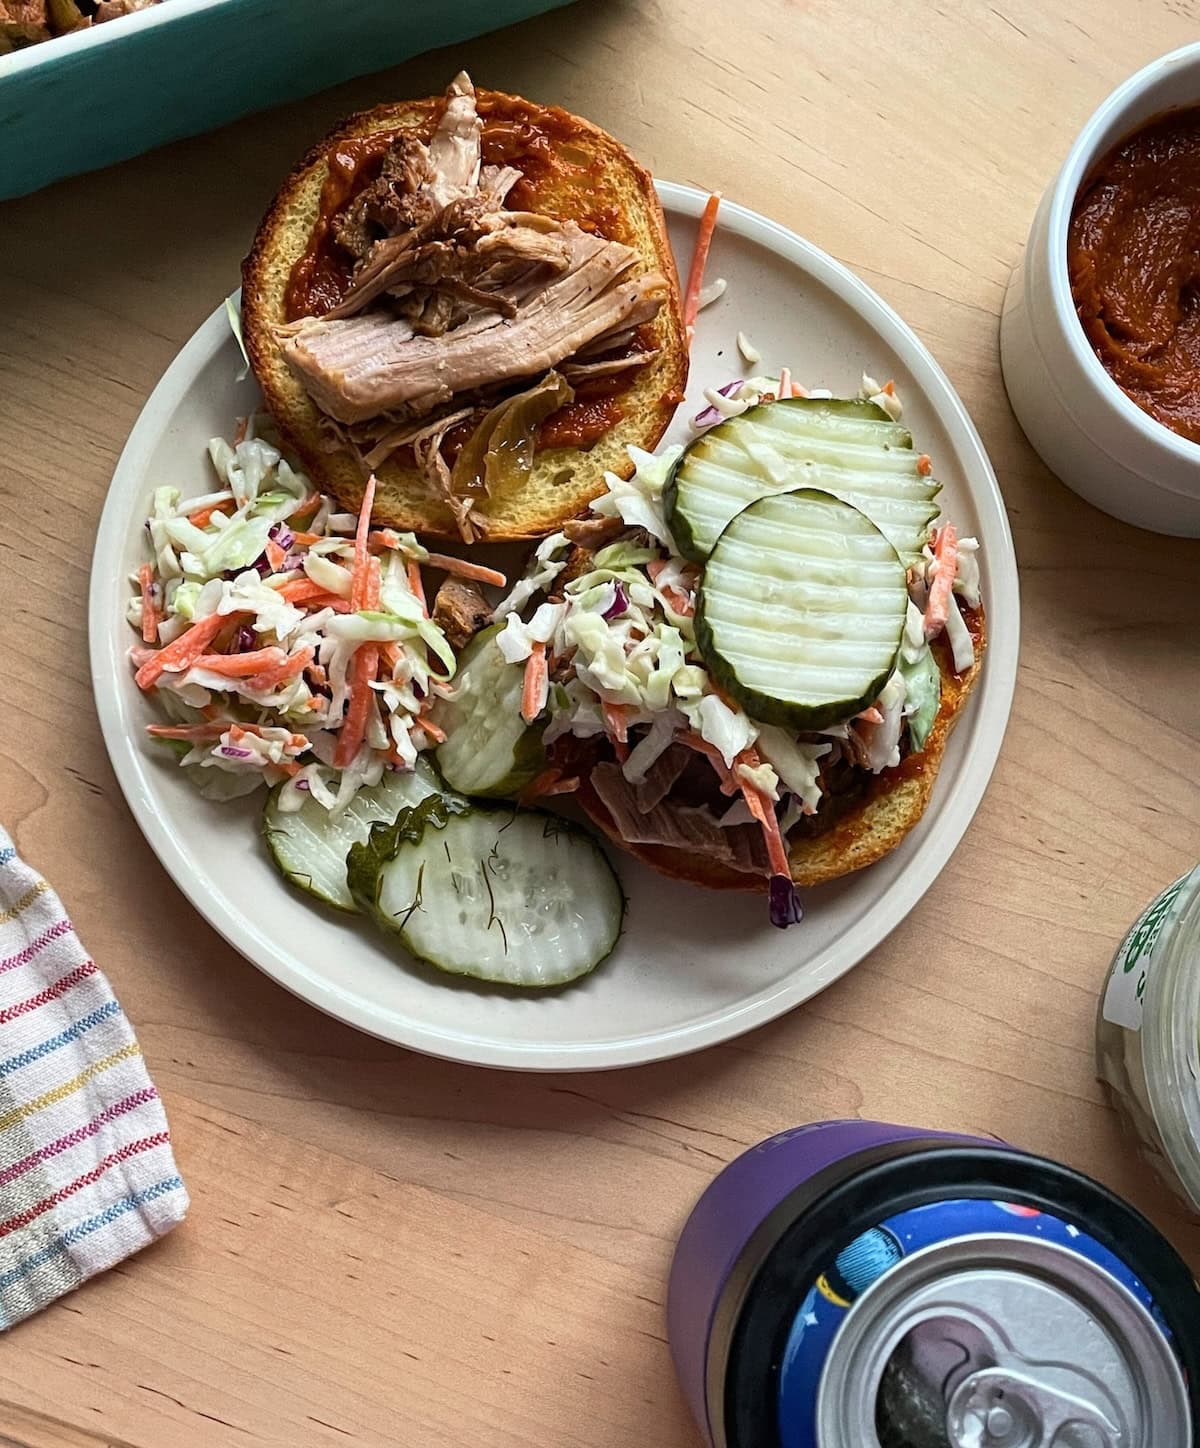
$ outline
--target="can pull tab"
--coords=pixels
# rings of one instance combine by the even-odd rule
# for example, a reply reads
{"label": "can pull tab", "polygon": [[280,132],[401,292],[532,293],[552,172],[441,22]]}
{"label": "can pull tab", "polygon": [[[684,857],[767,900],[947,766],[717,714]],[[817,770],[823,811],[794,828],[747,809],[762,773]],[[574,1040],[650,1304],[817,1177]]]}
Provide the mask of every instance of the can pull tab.
{"label": "can pull tab", "polygon": [[1089,1401],[1047,1385],[1019,1371],[999,1366],[972,1371],[955,1389],[948,1402],[946,1425],[952,1448],[1123,1448],[1126,1439],[1119,1426]]}

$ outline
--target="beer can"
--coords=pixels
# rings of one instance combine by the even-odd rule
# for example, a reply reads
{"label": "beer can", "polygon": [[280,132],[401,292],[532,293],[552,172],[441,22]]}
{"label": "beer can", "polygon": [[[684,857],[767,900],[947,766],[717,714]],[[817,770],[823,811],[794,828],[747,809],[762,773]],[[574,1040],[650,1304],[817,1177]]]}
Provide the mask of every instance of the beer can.
{"label": "beer can", "polygon": [[672,1265],[667,1303],[669,1339],[681,1386],[711,1448],[1193,1448],[1200,1416],[1200,1293],[1181,1258],[1142,1216],[1106,1188],[1069,1168],[989,1139],[855,1120],[811,1124],[773,1137],[731,1163],[706,1190],[683,1230]]}

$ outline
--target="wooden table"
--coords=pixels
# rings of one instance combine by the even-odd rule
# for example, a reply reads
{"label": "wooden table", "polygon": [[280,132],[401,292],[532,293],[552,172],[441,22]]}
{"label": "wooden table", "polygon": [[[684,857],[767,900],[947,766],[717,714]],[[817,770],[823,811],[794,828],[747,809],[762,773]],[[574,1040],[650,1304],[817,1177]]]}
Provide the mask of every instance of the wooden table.
{"label": "wooden table", "polygon": [[[996,356],[1000,301],[1039,197],[1088,113],[1132,69],[1195,36],[1195,6],[1173,0],[946,4],[905,0],[871,10],[827,0],[593,1],[0,208],[0,644],[7,711],[0,742],[0,817],[59,890],[134,1021],[167,1106],[194,1206],[172,1237],[17,1329],[0,1344],[0,1444],[34,1448],[347,1448],[394,1443],[409,1448],[680,1448],[697,1442],[672,1380],[661,1306],[671,1248],[689,1205],[723,1163],[765,1135],[802,1120],[859,1114],[997,1134],[1090,1171],[1141,1206],[1200,1268],[1200,1230],[1137,1159],[1092,1076],[1095,1000],[1115,943],[1143,903],[1200,856],[1200,545],[1141,534],[1093,511],[1052,479],[1024,441],[1006,403]],[[143,401],[178,348],[232,285],[257,217],[293,160],[340,115],[380,99],[434,92],[464,63],[480,82],[559,102],[616,131],[658,174],[713,187],[796,228],[854,268],[917,328],[972,409],[1006,494],[1022,566],[1024,657],[1007,743],[981,812],[942,877],[906,924],[850,976],[789,1018],[692,1060],[604,1075],[534,1078],[443,1065],[366,1038],[316,1014],[237,958],[193,913],[151,855],[115,786],[89,702],[84,600],[92,538],[112,466]]]}

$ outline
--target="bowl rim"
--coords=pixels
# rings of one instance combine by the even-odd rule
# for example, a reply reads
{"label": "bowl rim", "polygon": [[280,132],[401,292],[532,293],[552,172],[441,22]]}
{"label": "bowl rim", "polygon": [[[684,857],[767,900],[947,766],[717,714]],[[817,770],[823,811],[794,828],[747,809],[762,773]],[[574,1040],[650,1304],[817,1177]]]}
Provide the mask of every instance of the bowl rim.
{"label": "bowl rim", "polygon": [[[1188,467],[1200,467],[1200,443],[1185,438],[1141,409],[1109,374],[1087,340],[1075,308],[1067,266],[1067,235],[1073,206],[1088,170],[1097,158],[1103,135],[1113,127],[1121,140],[1145,123],[1116,124],[1170,71],[1195,66],[1197,84],[1195,106],[1200,109],[1200,40],[1158,57],[1127,78],[1104,99],[1080,130],[1053,184],[1047,231],[1051,296],[1058,320],[1077,364],[1106,404],[1151,446],[1166,452]],[[1167,111],[1182,107],[1163,107]]]}

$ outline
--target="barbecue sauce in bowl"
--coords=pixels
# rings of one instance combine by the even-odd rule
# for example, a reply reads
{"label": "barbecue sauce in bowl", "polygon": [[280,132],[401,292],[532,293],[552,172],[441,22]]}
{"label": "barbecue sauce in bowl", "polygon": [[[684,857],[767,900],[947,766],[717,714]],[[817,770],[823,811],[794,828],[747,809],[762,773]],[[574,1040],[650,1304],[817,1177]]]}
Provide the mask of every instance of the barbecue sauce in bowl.
{"label": "barbecue sauce in bowl", "polygon": [[1200,106],[1161,114],[1120,141],[1095,165],[1076,198],[1068,235],[1068,269],[1076,311],[1091,346],[1113,381],[1148,415],[1183,438],[1200,443]]}

